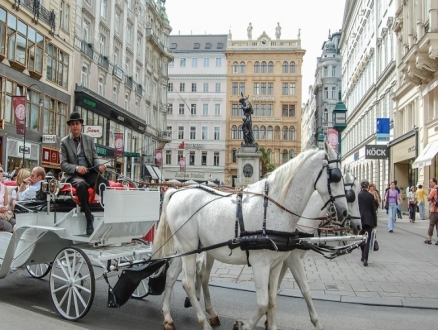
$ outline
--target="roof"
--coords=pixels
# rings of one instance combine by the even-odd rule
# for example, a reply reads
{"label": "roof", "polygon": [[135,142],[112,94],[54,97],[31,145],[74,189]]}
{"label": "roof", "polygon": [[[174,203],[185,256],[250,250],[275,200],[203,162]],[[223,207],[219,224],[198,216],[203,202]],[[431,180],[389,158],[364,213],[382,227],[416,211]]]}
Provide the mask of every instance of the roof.
{"label": "roof", "polygon": [[169,35],[169,47],[170,51],[174,53],[189,52],[224,52],[226,48],[228,35]]}

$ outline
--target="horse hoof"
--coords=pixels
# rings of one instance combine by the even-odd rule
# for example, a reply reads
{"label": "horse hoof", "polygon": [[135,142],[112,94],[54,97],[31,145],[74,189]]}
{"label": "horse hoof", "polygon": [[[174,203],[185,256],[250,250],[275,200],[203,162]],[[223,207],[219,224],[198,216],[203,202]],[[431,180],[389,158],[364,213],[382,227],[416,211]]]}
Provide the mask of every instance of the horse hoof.
{"label": "horse hoof", "polygon": [[269,330],[269,325],[267,320],[266,319],[264,323],[265,329],[265,330]]}
{"label": "horse hoof", "polygon": [[163,326],[164,328],[164,330],[175,330],[175,328],[173,322],[169,323],[168,322],[164,322]]}
{"label": "horse hoof", "polygon": [[189,308],[193,306],[192,305],[189,298],[187,296],[185,299],[184,306],[185,308]]}
{"label": "horse hoof", "polygon": [[221,323],[218,316],[217,316],[213,318],[210,318],[210,324],[212,327],[216,327],[221,325]]}
{"label": "horse hoof", "polygon": [[242,322],[240,321],[236,321],[234,325],[233,326],[233,330],[242,330]]}

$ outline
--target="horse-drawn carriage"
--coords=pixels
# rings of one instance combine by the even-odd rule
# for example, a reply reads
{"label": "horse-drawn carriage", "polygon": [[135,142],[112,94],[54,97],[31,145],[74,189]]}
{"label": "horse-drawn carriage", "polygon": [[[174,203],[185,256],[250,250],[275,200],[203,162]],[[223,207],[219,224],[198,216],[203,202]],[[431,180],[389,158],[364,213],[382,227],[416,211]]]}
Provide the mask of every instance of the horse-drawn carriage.
{"label": "horse-drawn carriage", "polygon": [[119,292],[127,290],[123,287],[135,285],[134,289],[129,288],[129,296],[141,298],[148,294],[148,288],[145,279],[165,262],[150,262],[151,245],[141,239],[158,221],[160,209],[160,191],[148,191],[132,188],[128,184],[112,183],[104,192],[104,206],[95,196],[94,191],[90,191],[90,204],[94,217],[95,231],[90,235],[86,235],[86,220],[78,205],[75,190],[70,184],[61,184],[56,179],[49,177],[42,185],[42,194],[44,199],[20,202],[16,203],[16,229],[14,233],[0,232],[0,278],[25,267],[32,277],[41,278],[49,274],[49,280],[51,295],[55,308],[62,317],[71,320],[77,320],[86,315],[92,305],[95,293],[95,280],[103,278],[109,283],[108,278],[113,276],[122,275],[116,285],[109,290],[109,304],[117,307],[127,301],[125,294]]}

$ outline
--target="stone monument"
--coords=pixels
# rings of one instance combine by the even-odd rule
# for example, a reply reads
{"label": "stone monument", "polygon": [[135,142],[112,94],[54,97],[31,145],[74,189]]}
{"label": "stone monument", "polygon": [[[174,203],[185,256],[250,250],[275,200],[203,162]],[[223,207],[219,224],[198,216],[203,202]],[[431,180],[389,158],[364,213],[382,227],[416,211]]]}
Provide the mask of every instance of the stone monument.
{"label": "stone monument", "polygon": [[247,97],[245,98],[242,93],[239,101],[242,110],[244,114],[242,128],[244,142],[241,143],[241,148],[237,151],[236,156],[238,160],[237,175],[237,179],[235,186],[239,188],[243,188],[250,184],[254,183],[260,180],[260,159],[262,155],[260,151],[258,151],[258,145],[255,141],[252,128],[252,120],[251,116],[253,113],[253,108]]}

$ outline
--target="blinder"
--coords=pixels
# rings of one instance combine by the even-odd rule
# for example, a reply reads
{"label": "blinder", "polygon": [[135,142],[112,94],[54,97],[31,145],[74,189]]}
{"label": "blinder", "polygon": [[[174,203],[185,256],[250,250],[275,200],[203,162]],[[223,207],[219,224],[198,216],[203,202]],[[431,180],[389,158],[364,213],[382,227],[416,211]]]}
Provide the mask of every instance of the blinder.
{"label": "blinder", "polygon": [[354,190],[350,189],[346,190],[345,191],[346,199],[348,203],[352,203],[355,202],[356,198],[356,196]]}
{"label": "blinder", "polygon": [[336,183],[340,182],[343,177],[340,169],[338,168],[332,168],[328,170],[329,177],[328,179],[330,183]]}

